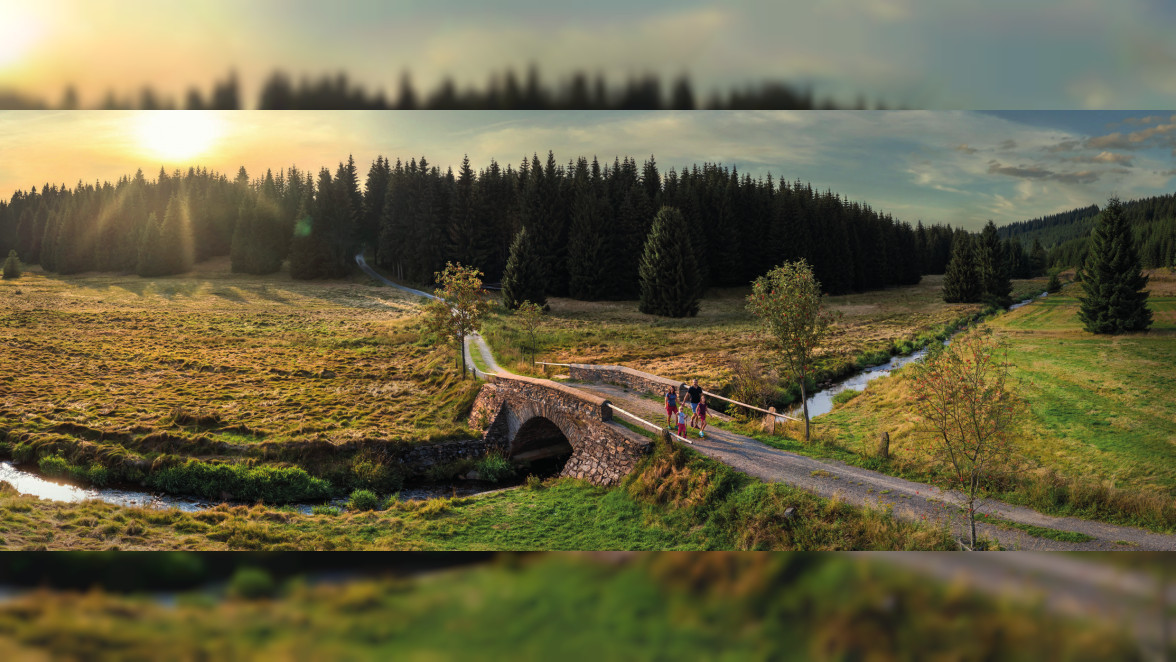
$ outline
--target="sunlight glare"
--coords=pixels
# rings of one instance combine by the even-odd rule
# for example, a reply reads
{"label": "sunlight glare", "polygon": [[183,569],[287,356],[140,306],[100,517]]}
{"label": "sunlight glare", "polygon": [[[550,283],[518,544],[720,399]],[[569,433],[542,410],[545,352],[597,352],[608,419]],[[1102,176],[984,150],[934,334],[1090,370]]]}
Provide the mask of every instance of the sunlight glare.
{"label": "sunlight glare", "polygon": [[42,19],[27,8],[14,6],[6,7],[0,20],[0,67],[18,63],[27,52],[38,42],[45,32],[45,27]]}
{"label": "sunlight glare", "polygon": [[223,134],[222,120],[213,113],[205,111],[166,111],[144,111],[140,113],[138,125],[138,137],[141,145],[153,155],[173,162],[189,159],[206,153]]}

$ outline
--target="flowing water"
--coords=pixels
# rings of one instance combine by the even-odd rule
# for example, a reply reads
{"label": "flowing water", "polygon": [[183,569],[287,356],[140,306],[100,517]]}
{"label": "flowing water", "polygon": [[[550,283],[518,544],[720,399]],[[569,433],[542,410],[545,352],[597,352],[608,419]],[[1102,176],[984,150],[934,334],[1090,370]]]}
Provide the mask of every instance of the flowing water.
{"label": "flowing water", "polygon": [[[12,485],[18,493],[61,502],[79,502],[87,500],[97,500],[120,506],[146,507],[162,509],[177,508],[186,512],[194,512],[220,506],[222,501],[152,493],[128,489],[108,488],[83,488],[45,478],[15,466],[9,462],[0,462],[0,481]],[[399,500],[425,500],[438,497],[467,496],[500,489],[501,485],[477,481],[456,481],[451,484],[438,484],[407,486],[399,492]],[[345,505],[347,499],[337,499],[325,504],[291,504],[293,508],[308,515],[315,505],[331,505],[341,507]]]}
{"label": "flowing water", "polygon": [[[888,362],[877,366],[870,367],[813,394],[807,398],[810,419],[832,411],[834,398],[837,394],[847,390],[863,390],[870,381],[885,376],[907,364],[921,361],[929,351],[929,347],[925,347],[910,354],[892,357]],[[1021,301],[1010,306],[1008,310],[1015,310],[1048,295],[1045,291],[1038,296]],[[788,411],[789,415],[799,417],[802,411],[799,405]],[[942,343],[946,345],[950,343],[950,337]]]}

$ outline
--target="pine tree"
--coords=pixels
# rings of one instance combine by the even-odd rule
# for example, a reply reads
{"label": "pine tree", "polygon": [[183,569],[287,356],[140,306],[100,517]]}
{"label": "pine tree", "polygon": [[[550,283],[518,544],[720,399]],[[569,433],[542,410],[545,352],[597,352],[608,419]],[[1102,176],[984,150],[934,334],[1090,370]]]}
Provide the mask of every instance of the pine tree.
{"label": "pine tree", "polygon": [[1047,255],[1042,245],[1036,237],[1030,252],[1031,276],[1035,277],[1043,275],[1047,268]]}
{"label": "pine tree", "polygon": [[946,269],[943,284],[943,300],[948,303],[974,303],[979,301],[982,293],[975,259],[973,251],[973,239],[966,231],[957,231],[953,242],[951,257]]}
{"label": "pine tree", "polygon": [[670,317],[695,316],[698,311],[701,286],[699,275],[689,235],[682,215],[676,208],[664,207],[656,214],[652,227],[645,243],[639,271],[641,286],[639,310],[644,313]]}
{"label": "pine tree", "polygon": [[156,251],[161,239],[162,234],[161,227],[156,215],[153,211],[149,216],[145,227],[140,239],[136,272],[139,276],[145,277],[161,275],[166,272],[164,267],[160,265]]}
{"label": "pine tree", "polygon": [[1090,237],[1088,254],[1080,273],[1085,296],[1081,300],[1079,315],[1087,331],[1100,334],[1111,334],[1148,330],[1152,321],[1152,313],[1147,304],[1148,292],[1144,291],[1149,278],[1142,273],[1140,261],[1134,245],[1131,229],[1123,213],[1122,205],[1117,197],[1112,197],[1100,215]]}
{"label": "pine tree", "polygon": [[3,266],[2,278],[6,280],[19,278],[22,274],[21,264],[17,254],[16,250],[10,250],[7,258]]}
{"label": "pine tree", "polygon": [[510,309],[516,309],[525,301],[530,301],[546,307],[547,300],[541,262],[539,261],[538,248],[525,227],[516,234],[503,276],[502,286],[503,302]]}
{"label": "pine tree", "polygon": [[994,223],[990,219],[981,233],[976,258],[976,262],[981,285],[981,300],[990,305],[1005,307],[1011,304],[1011,285],[1008,261],[1005,251]]}
{"label": "pine tree", "polygon": [[573,177],[573,194],[567,253],[567,269],[569,276],[569,297],[585,300],[597,300],[605,297],[608,278],[607,240],[608,224],[607,202],[604,198],[598,164],[594,158],[592,171],[589,175],[586,159],[582,158],[577,163]]}

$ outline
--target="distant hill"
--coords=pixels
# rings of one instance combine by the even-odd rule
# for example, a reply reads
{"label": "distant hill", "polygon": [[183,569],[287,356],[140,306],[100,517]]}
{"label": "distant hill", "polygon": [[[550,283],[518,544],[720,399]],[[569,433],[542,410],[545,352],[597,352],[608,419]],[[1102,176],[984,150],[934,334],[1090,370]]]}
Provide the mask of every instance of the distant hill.
{"label": "distant hill", "polygon": [[[1016,238],[1029,250],[1035,239],[1047,250],[1051,266],[1078,266],[1085,257],[1087,239],[1100,210],[1097,204],[1047,216],[1014,223],[998,228],[1001,238]],[[1133,228],[1142,263],[1145,269],[1176,265],[1176,193],[1124,202],[1124,211]]]}

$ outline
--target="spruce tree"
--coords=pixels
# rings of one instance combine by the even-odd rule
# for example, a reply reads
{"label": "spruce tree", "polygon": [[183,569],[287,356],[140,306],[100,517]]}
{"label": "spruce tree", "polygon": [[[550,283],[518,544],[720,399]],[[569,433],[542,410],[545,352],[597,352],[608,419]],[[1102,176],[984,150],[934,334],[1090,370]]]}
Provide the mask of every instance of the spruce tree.
{"label": "spruce tree", "polygon": [[951,256],[945,272],[943,284],[943,300],[948,303],[974,303],[979,301],[982,294],[973,249],[973,238],[966,232],[961,230],[956,233],[953,243]]}
{"label": "spruce tree", "polygon": [[6,280],[19,278],[22,274],[21,265],[16,250],[10,250],[7,258],[3,266],[2,278]]}
{"label": "spruce tree", "polygon": [[1002,307],[1011,305],[1011,283],[1007,256],[994,223],[990,220],[982,231],[977,249],[976,262],[982,290],[981,300],[990,305]]}
{"label": "spruce tree", "polygon": [[639,310],[644,313],[670,317],[694,316],[698,313],[700,293],[700,278],[685,221],[682,215],[676,208],[662,207],[657,214],[645,243],[639,270],[641,289]]}
{"label": "spruce tree", "polygon": [[1047,268],[1047,255],[1039,239],[1035,238],[1030,253],[1030,260],[1032,277],[1036,277],[1044,274]]}
{"label": "spruce tree", "polygon": [[152,212],[149,216],[145,227],[140,239],[136,272],[139,276],[146,277],[161,275],[165,272],[165,268],[159,264],[157,248],[161,240],[161,227],[156,214]]}
{"label": "spruce tree", "polygon": [[1142,273],[1140,261],[1134,245],[1130,227],[1123,213],[1122,205],[1117,197],[1111,197],[1090,234],[1087,257],[1080,272],[1084,295],[1081,299],[1079,315],[1087,331],[1100,334],[1112,334],[1147,330],[1152,322],[1152,313],[1147,306],[1148,292],[1144,291],[1149,278]]}
{"label": "spruce tree", "polygon": [[511,246],[510,253],[503,276],[502,286],[503,302],[510,309],[517,309],[524,301],[530,301],[546,307],[547,300],[541,262],[539,261],[538,247],[525,227],[517,233]]}

